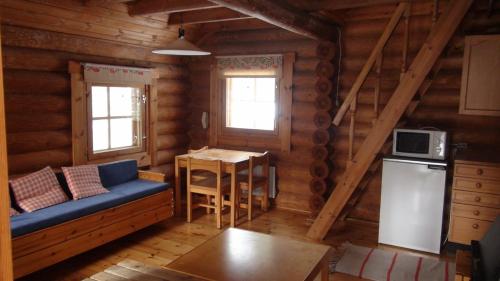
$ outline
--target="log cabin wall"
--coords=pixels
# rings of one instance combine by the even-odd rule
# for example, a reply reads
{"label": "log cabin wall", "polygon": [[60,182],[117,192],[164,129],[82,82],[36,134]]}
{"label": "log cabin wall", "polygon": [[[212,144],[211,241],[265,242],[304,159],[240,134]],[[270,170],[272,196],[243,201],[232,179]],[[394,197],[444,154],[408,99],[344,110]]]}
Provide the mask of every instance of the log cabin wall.
{"label": "log cabin wall", "polygon": [[[497,6],[496,12],[487,18],[487,1],[476,1],[459,29],[448,46],[448,54],[442,61],[442,67],[415,111],[410,118],[407,127],[435,127],[449,132],[452,144],[467,143],[469,147],[500,146],[500,118],[480,116],[458,115],[461,82],[464,35],[469,34],[499,33],[498,27],[500,20]],[[340,80],[340,96],[341,100],[346,96],[361,69],[395,9],[395,5],[382,5],[373,7],[358,8],[347,11],[345,18],[347,22],[343,28],[343,50]],[[382,110],[399,82],[403,59],[404,25],[402,20],[384,48],[380,79],[377,78],[376,67],[373,68],[359,94],[355,121],[354,153],[358,150],[372,125],[372,120],[377,117],[374,108],[374,93],[378,83],[380,83],[380,110]],[[409,26],[408,66],[419,49],[432,27],[435,9],[434,1],[413,1]],[[348,217],[365,221],[378,222],[379,216],[381,185],[381,169],[378,170]],[[350,114],[346,114],[341,125],[336,130],[333,159],[335,168],[331,180],[336,181],[343,173],[348,162]],[[447,1],[440,1],[439,10],[444,10]]]}
{"label": "log cabin wall", "polygon": [[[279,193],[275,202],[277,207],[302,212],[310,213],[314,210],[319,210],[324,201],[322,197],[314,196],[309,187],[313,177],[310,171],[310,167],[314,160],[311,150],[315,141],[329,141],[325,140],[314,140],[313,136],[323,124],[314,125],[314,117],[319,110],[315,105],[318,94],[315,88],[318,81],[317,66],[322,61],[330,63],[335,51],[332,45],[325,46],[318,42],[280,29],[265,25],[255,29],[249,29],[250,24],[243,30],[229,30],[215,33],[204,41],[203,48],[212,51],[213,55],[273,54],[279,53],[294,52],[296,56],[293,77],[293,90],[291,148],[290,154],[272,151],[273,163],[276,167],[277,183]],[[189,133],[191,138],[190,147],[195,149],[208,145],[209,129],[203,129],[201,121],[203,111],[210,113],[210,67],[213,57],[193,58],[188,65],[191,74],[190,109],[191,113],[190,120],[191,127]],[[263,151],[266,147],[236,147],[228,145],[223,147],[246,150]],[[328,98],[332,86],[328,80],[329,87],[325,91]],[[320,45],[325,47],[325,52],[317,51]],[[331,77],[332,73],[322,75]],[[329,176],[327,168],[325,176]],[[325,136],[321,134],[320,138]]]}
{"label": "log cabin wall", "polygon": [[[49,165],[54,168],[72,165],[71,120],[71,86],[67,66],[69,60],[98,63],[158,68],[160,75],[158,82],[158,119],[157,156],[159,166],[155,168],[172,176],[174,154],[186,152],[188,141],[185,118],[188,112],[186,108],[187,100],[184,93],[188,87],[188,73],[186,65],[178,58],[151,54],[151,48],[176,37],[176,31],[165,30],[166,18],[143,17],[129,18],[125,4],[109,4],[105,6],[84,6],[81,1],[19,1],[2,1],[1,7],[3,56],[8,152],[9,175],[28,173]],[[94,25],[93,32],[88,31],[88,24]],[[78,17],[77,12],[85,12]]]}

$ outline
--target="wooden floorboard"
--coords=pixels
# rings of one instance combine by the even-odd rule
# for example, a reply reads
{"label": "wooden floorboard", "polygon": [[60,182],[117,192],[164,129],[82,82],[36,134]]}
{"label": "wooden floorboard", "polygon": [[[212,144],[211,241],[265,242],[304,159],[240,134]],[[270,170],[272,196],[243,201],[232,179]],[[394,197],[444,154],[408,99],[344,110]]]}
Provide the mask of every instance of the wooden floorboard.
{"label": "wooden floorboard", "polygon": [[113,274],[106,272],[100,272],[95,274],[89,279],[97,281],[128,281],[128,279],[123,277],[117,276]]}
{"label": "wooden floorboard", "polygon": [[[67,281],[80,280],[107,281],[134,280],[133,276],[138,272],[133,263],[134,261],[151,267],[164,266],[223,231],[216,228],[215,215],[205,215],[204,210],[199,210],[203,212],[195,213],[193,222],[189,224],[184,219],[173,218],[140,231],[70,259],[21,279],[22,281],[39,280]],[[272,210],[266,213],[258,213],[253,221],[248,222],[242,211],[242,217],[239,221],[238,227],[244,229],[307,241],[306,234],[310,226],[311,219],[306,215],[280,210]],[[337,248],[347,240],[354,244],[371,247],[383,247],[377,245],[378,225],[362,222],[348,221],[344,227],[332,229],[323,242]],[[330,280],[361,280],[337,274],[330,276]],[[152,274],[151,281],[161,280],[161,276]],[[225,216],[226,227],[228,227],[229,216]]]}

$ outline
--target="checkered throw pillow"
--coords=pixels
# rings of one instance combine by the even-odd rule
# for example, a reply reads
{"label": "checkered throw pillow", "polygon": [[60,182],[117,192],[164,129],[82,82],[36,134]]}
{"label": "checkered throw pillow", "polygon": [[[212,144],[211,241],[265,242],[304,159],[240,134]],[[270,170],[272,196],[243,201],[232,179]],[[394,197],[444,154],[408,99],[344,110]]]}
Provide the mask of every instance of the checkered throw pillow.
{"label": "checkered throw pillow", "polygon": [[14,216],[19,214],[20,213],[15,210],[16,209],[10,208],[9,216],[12,217],[10,216]]}
{"label": "checkered throw pillow", "polygon": [[9,181],[17,203],[25,212],[32,212],[39,209],[62,203],[68,200],[57,179],[55,174],[50,167],[46,167],[46,168],[23,177]]}
{"label": "checkered throw pillow", "polygon": [[75,200],[100,194],[105,193],[109,191],[103,187],[99,175],[98,169],[96,165],[81,165],[83,166],[67,167],[63,167],[62,169],[70,190],[73,196],[74,201]]}

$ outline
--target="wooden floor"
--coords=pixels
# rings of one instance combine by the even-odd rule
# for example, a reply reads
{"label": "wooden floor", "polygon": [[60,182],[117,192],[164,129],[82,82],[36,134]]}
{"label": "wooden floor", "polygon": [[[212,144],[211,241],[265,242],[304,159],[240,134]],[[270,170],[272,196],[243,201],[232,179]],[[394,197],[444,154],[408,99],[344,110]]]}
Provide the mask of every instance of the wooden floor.
{"label": "wooden floor", "polygon": [[[108,244],[26,277],[21,280],[82,280],[102,271],[127,259],[134,260],[149,265],[165,266],[174,260],[220,232],[215,226],[215,216],[200,212],[195,214],[193,223],[188,224],[184,219],[176,218],[160,223]],[[251,222],[247,222],[243,215],[237,227],[241,228],[276,235],[285,236],[300,240],[306,240],[305,236],[310,225],[310,218],[306,215],[280,210],[272,210],[266,213],[257,214],[256,218]],[[324,241],[336,248],[346,241],[359,245],[377,247],[377,241],[378,225],[355,222],[347,222],[346,226],[339,230],[332,230]],[[331,275],[330,280],[359,280],[359,279]],[[226,227],[228,227],[229,216],[225,216]]]}
{"label": "wooden floor", "polygon": [[156,281],[206,281],[206,279],[202,279],[194,276],[191,276],[161,267],[148,265],[132,260],[127,259],[118,263],[117,265],[113,265],[102,272],[97,273],[82,281]]}

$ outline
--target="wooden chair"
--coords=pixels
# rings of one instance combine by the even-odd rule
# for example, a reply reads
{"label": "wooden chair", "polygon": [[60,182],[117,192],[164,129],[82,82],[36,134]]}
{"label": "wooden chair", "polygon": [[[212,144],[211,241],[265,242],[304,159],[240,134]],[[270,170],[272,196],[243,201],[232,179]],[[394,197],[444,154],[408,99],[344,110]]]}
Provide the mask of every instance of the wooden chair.
{"label": "wooden chair", "polygon": [[[269,153],[265,152],[262,156],[255,157],[251,156],[249,160],[249,164],[248,175],[238,175],[238,182],[240,190],[247,192],[247,199],[246,203],[240,204],[241,208],[247,209],[248,216],[248,220],[252,220],[253,214],[252,206],[255,198],[260,201],[261,208],[263,211],[267,211],[269,204],[268,197],[269,199]],[[262,167],[262,175],[255,175],[255,169],[260,166]],[[238,196],[239,203],[242,196]]]}
{"label": "wooden chair", "polygon": [[[192,177],[197,180],[203,179],[211,176],[212,174],[209,172],[203,171],[199,171],[197,172],[192,174]],[[188,149],[188,154],[190,154],[203,151],[208,149],[209,148],[208,146],[204,146],[199,149]],[[212,196],[208,195],[206,196],[207,204],[210,203],[211,197]],[[207,215],[211,213],[211,209],[210,208],[206,208]]]}
{"label": "wooden chair", "polygon": [[[231,190],[230,185],[230,181],[228,177],[224,177],[222,169],[222,161],[218,160],[202,160],[189,157],[187,163],[187,222],[191,222],[192,218],[192,209],[199,207],[204,207],[210,209],[214,209],[217,217],[217,228],[222,228],[222,207],[224,204],[231,205],[231,201],[224,200],[224,195],[230,194]],[[193,204],[192,199],[192,193],[208,196],[213,196],[215,199],[213,205],[211,200],[208,200],[207,203],[201,203]],[[212,174],[209,177],[201,178],[194,176],[197,172],[208,173]]]}

